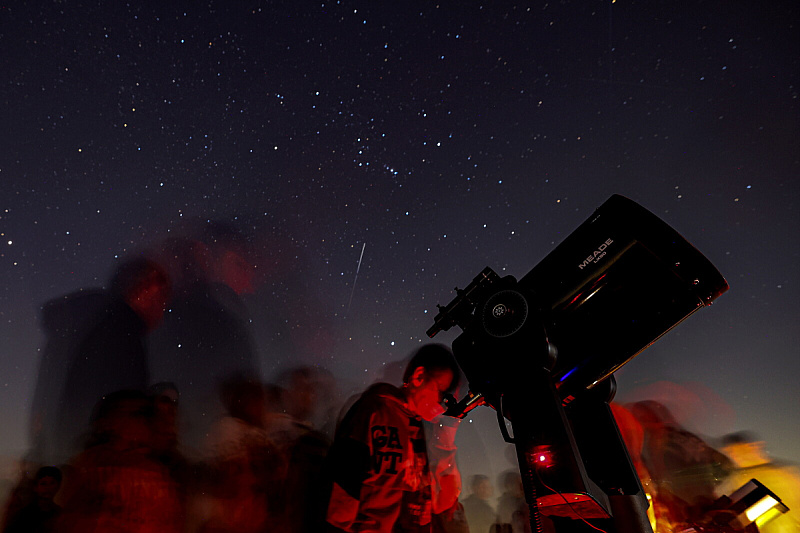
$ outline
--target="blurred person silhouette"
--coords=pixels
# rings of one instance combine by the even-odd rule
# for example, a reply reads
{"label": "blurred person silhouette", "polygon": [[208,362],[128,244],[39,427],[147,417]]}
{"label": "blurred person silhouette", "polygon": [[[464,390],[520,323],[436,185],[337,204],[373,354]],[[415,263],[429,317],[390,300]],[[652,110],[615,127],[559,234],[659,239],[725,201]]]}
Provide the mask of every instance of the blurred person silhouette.
{"label": "blurred person silhouette", "polygon": [[470,483],[471,494],[467,497],[461,500],[464,510],[470,533],[490,533],[491,527],[498,522],[498,516],[496,510],[490,501],[494,492],[494,488],[488,476],[479,474],[472,476]]}
{"label": "blurred person silhouette", "polygon": [[265,383],[264,387],[266,404],[264,424],[267,435],[270,440],[279,450],[283,450],[287,449],[297,431],[293,418],[288,414],[286,406],[286,390],[281,386],[274,383]]}
{"label": "blurred person silhouette", "polygon": [[287,470],[281,494],[282,522],[285,531],[314,533],[324,529],[328,493],[324,484],[319,481],[323,478],[325,461],[331,442],[327,435],[318,429],[317,424],[323,425],[334,406],[333,398],[335,386],[332,375],[328,371],[313,367],[303,366],[288,370],[278,381],[286,386],[282,390],[282,417],[271,417],[270,435],[279,434],[281,451],[285,458]]}
{"label": "blurred person silhouette", "polygon": [[308,366],[302,366],[289,370],[283,379],[286,394],[285,401],[286,411],[300,428],[312,428],[325,433],[332,423],[335,425],[335,419],[338,407],[335,397],[336,393],[336,382],[332,374],[324,368]]}
{"label": "blurred person silhouette", "polygon": [[255,533],[270,530],[279,517],[280,492],[286,469],[285,461],[268,437],[265,430],[266,394],[263,384],[243,376],[232,376],[221,383],[219,391],[226,414],[215,422],[210,430],[205,447],[208,476],[205,483],[196,488],[191,498],[189,531]]}
{"label": "blurred person silhouette", "polygon": [[180,414],[180,396],[176,386],[170,382],[161,382],[150,386],[146,392],[152,403],[153,413],[151,428],[152,433],[150,441],[151,456],[167,468],[173,480],[177,483],[182,499],[185,503],[187,486],[194,482],[194,466],[186,456],[179,440],[178,429]]}
{"label": "blurred person silhouette", "polygon": [[402,388],[386,383],[372,384],[350,408],[340,423],[328,456],[328,467],[333,483],[327,511],[327,521],[334,530],[353,532],[435,532],[434,524],[452,524],[459,508],[458,501],[461,482],[455,459],[455,434],[461,420],[443,416],[442,396],[456,387],[459,369],[449,349],[440,344],[428,344],[416,351],[406,368]]}
{"label": "blurred person silhouette", "polygon": [[92,418],[92,433],[86,450],[73,459],[64,484],[63,511],[58,521],[57,531],[67,533],[115,533],[123,531],[133,533],[177,533],[183,530],[184,514],[179,488],[166,466],[152,456],[153,422],[153,400],[143,392],[135,390],[121,390],[104,396],[97,405]]}
{"label": "blurred person silhouette", "polygon": [[38,470],[33,481],[32,494],[31,500],[20,509],[14,511],[10,510],[6,519],[6,524],[3,530],[4,533],[48,533],[55,532],[55,523],[61,511],[61,507],[53,501],[60,488],[62,480],[62,473],[60,469],[54,466],[45,466]]}
{"label": "blurred person silhouette", "polygon": [[288,370],[279,375],[277,380],[280,385],[270,384],[271,394],[276,398],[268,413],[268,430],[273,441],[280,445],[288,445],[300,435],[313,431],[318,432],[327,438],[332,435],[331,425],[335,427],[337,414],[340,407],[336,391],[337,387],[335,379],[329,371],[320,367],[300,366]]}
{"label": "blurred person silhouette", "polygon": [[180,441],[194,460],[198,458],[212,424],[226,413],[217,393],[218,382],[233,375],[245,376],[249,379],[260,380],[260,373],[257,352],[252,335],[250,314],[240,296],[253,290],[255,265],[248,261],[248,245],[246,237],[233,225],[219,222],[208,222],[199,230],[196,238],[171,239],[161,244],[158,256],[175,281],[175,291],[162,325],[151,337],[152,371],[154,379],[173,382],[181,393]]}
{"label": "blurred person silhouette", "polygon": [[180,395],[176,386],[170,382],[160,382],[149,386],[146,392],[153,402],[153,414],[151,447],[155,455],[179,453],[178,423],[179,419],[179,401]]}
{"label": "blurred person silhouette", "polygon": [[726,434],[722,439],[722,451],[732,460],[734,467],[717,490],[718,495],[729,495],[751,479],[755,479],[762,483],[780,498],[782,502],[789,507],[789,511],[758,528],[761,533],[794,533],[800,531],[800,470],[796,465],[772,459],[766,449],[766,444],[754,433],[747,431]]}
{"label": "blurred person silhouette", "polygon": [[160,323],[170,292],[170,284],[166,273],[154,262],[144,258],[135,258],[124,262],[115,270],[108,289],[79,291],[51,301],[43,306],[41,314],[42,325],[47,335],[32,403],[30,460],[39,464],[61,464],[80,450],[85,436],[79,432],[85,428],[97,399],[108,390],[143,389],[148,385],[148,355],[144,337]]}
{"label": "blurred person silhouette", "polygon": [[265,426],[270,439],[280,450],[287,450],[298,435],[310,428],[309,423],[295,417],[293,413],[302,408],[296,401],[298,392],[292,392],[286,387],[291,387],[291,383],[295,378],[290,375],[295,371],[292,370],[279,377],[278,381],[283,384],[267,383],[268,403]]}
{"label": "blurred person silhouette", "polygon": [[663,404],[650,400],[644,400],[628,406],[629,411],[641,425],[643,432],[641,460],[650,476],[655,519],[662,528],[676,527],[701,520],[703,511],[715,501],[715,488],[732,468],[732,463],[725,455],[708,445],[703,439],[681,427]]}
{"label": "blurred person silhouette", "polygon": [[[497,512],[498,518],[498,522],[505,525],[513,525],[515,513],[526,513],[527,505],[525,498],[523,484],[521,475],[518,470],[507,470],[500,475],[499,485],[503,488],[503,492],[498,499]],[[513,533],[522,533],[521,530],[512,528]]]}

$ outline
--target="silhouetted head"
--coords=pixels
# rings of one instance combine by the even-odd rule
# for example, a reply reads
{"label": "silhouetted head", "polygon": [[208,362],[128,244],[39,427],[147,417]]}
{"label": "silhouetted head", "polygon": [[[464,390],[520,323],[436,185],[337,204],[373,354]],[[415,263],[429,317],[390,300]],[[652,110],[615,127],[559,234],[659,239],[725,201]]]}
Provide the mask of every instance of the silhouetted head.
{"label": "silhouetted head", "polygon": [[131,389],[112,392],[104,396],[95,407],[92,417],[93,434],[90,445],[110,443],[125,448],[129,448],[151,444],[152,432],[152,423],[154,412],[152,399],[143,392]]}
{"label": "silhouetted head", "polygon": [[524,490],[521,476],[519,472],[514,470],[509,470],[502,473],[499,480],[504,492],[509,493],[520,497],[524,496]]}
{"label": "silhouetted head", "polygon": [[246,236],[235,225],[218,221],[208,222],[205,227],[201,239],[205,249],[205,262],[206,274],[209,280],[226,285],[239,295],[253,293],[255,289],[254,285],[256,272],[250,253],[251,247]]}
{"label": "silhouetted head", "polygon": [[325,384],[316,369],[312,367],[305,366],[292,369],[281,379],[285,384],[285,392],[284,399],[286,403],[285,407],[288,414],[299,420],[307,420],[311,418],[321,397],[325,397]]}
{"label": "silhouetted head", "polygon": [[481,500],[487,500],[491,498],[493,494],[493,487],[488,476],[480,474],[472,475],[470,486],[472,493]]}
{"label": "silhouetted head", "polygon": [[266,392],[263,384],[255,380],[242,377],[234,376],[221,383],[220,388],[221,401],[229,415],[254,426],[263,427],[266,414]]}
{"label": "silhouetted head", "polygon": [[62,473],[60,469],[54,466],[43,466],[37,472],[35,478],[34,492],[36,493],[37,497],[46,500],[53,500],[59,489],[62,481]]}
{"label": "silhouetted head", "polygon": [[771,460],[766,450],[766,444],[756,433],[749,431],[741,431],[723,436],[721,440],[722,444],[722,452],[740,468],[752,467],[770,462]]}
{"label": "silhouetted head", "polygon": [[451,392],[458,385],[459,371],[458,366],[450,350],[442,344],[430,344],[422,347],[413,355],[406,368],[403,379],[404,383],[403,387],[409,408],[416,414],[426,420],[431,421],[437,416],[444,412],[443,402],[445,394]]}
{"label": "silhouetted head", "polygon": [[645,400],[633,404],[629,406],[630,413],[646,428],[671,426],[675,428],[678,424],[674,417],[667,407],[661,403],[653,400]]}
{"label": "silhouetted head", "polygon": [[729,446],[741,444],[747,444],[759,442],[763,440],[754,432],[745,430],[725,435],[721,438],[722,446]]}
{"label": "silhouetted head", "polygon": [[160,322],[171,293],[171,287],[167,274],[159,265],[152,261],[144,258],[137,258],[122,263],[116,270],[111,282],[110,292],[118,295],[132,308],[145,324],[148,329],[154,329]]}

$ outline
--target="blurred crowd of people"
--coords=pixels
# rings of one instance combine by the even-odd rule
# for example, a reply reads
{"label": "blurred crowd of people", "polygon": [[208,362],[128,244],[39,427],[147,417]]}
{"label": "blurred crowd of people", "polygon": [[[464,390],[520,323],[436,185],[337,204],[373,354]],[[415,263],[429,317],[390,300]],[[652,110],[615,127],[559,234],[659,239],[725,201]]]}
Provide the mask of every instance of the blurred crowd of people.
{"label": "blurred crowd of people", "polygon": [[[96,404],[82,450],[62,465],[41,467],[31,481],[24,477],[7,504],[5,532],[58,531],[70,532],[111,531],[133,532],[318,531],[323,517],[310,511],[325,504],[320,479],[323,461],[330,443],[328,437],[294,414],[301,414],[303,407],[295,403],[291,396],[312,393],[310,388],[275,391],[249,379],[231,378],[219,386],[226,413],[211,425],[203,449],[188,451],[181,446],[179,431],[180,405],[178,390],[171,384],[158,384],[145,391],[129,389],[108,393]],[[292,379],[303,383],[316,379],[315,387],[324,386],[325,377],[318,379],[312,369],[302,368],[292,371]]]}
{"label": "blurred crowd of people", "polygon": [[[520,472],[508,470],[497,480],[502,492],[496,500],[489,472],[472,476],[463,495],[454,439],[461,420],[442,416],[444,395],[457,391],[460,371],[447,347],[433,344],[418,349],[405,367],[401,384],[379,383],[346,402],[336,402],[334,376],[318,366],[293,367],[270,383],[264,383],[241,294],[252,289],[254,269],[231,228],[211,226],[200,240],[183,239],[166,242],[157,253],[122,263],[105,289],[79,291],[42,306],[42,325],[47,335],[32,407],[31,448],[4,514],[4,532],[260,533],[344,531],[474,533],[524,533],[531,530]],[[791,466],[773,463],[757,439],[747,434],[729,435],[720,451],[681,427],[662,404],[645,401],[629,405],[613,405],[614,415],[651,503],[652,523],[656,532],[678,532],[688,524],[701,524],[712,501],[755,476],[779,494],[794,512],[773,522],[765,532],[798,531],[800,477]]]}

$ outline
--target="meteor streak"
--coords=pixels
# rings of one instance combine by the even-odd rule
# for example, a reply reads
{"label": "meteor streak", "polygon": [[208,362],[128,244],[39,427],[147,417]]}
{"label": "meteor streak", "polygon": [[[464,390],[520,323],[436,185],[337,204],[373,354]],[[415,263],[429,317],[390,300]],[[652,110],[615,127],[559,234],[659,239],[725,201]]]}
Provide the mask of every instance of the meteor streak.
{"label": "meteor streak", "polygon": [[353,285],[346,312],[345,317],[349,314],[350,307],[351,305],[354,292],[363,257],[366,244],[364,241],[362,248],[359,259],[355,276]]}

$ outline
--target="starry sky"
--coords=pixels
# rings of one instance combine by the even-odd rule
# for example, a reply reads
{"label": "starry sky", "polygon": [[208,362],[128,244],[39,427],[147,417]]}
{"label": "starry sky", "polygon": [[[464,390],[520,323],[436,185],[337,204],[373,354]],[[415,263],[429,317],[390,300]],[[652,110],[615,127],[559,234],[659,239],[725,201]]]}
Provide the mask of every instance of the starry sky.
{"label": "starry sky", "polygon": [[[520,279],[612,194],[626,195],[662,218],[709,258],[732,287],[708,309],[702,309],[617,373],[621,400],[649,397],[683,398],[675,408],[689,428],[711,437],[742,428],[758,432],[774,456],[800,463],[798,213],[800,49],[797,3],[633,1],[465,2],[274,1],[270,2],[8,2],[0,6],[0,187],[0,455],[26,449],[28,415],[43,339],[37,315],[45,302],[78,289],[104,286],[118,262],[209,220],[234,224],[247,237],[260,278],[254,292],[245,296],[265,380],[295,363],[328,367],[346,387],[363,388],[425,341],[439,302],[445,304],[485,266]],[[490,417],[476,432],[491,447],[498,432]],[[435,338],[448,343],[459,333],[453,330]]]}

